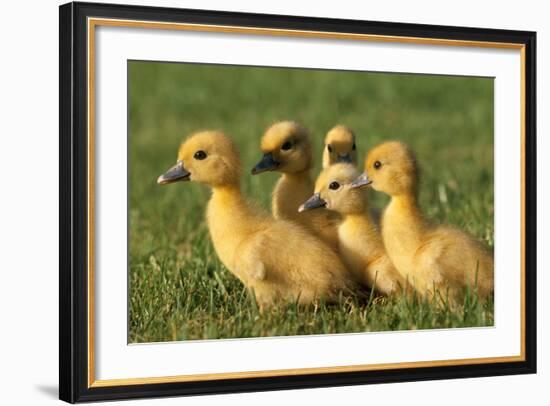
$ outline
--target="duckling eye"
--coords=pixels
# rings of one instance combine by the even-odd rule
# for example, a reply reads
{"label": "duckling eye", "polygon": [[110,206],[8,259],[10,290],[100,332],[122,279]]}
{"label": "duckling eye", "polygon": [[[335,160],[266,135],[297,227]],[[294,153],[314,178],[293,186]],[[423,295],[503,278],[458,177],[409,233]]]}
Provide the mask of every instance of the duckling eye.
{"label": "duckling eye", "polygon": [[284,150],[290,150],[292,147],[292,143],[290,141],[286,141],[282,146],[281,149]]}
{"label": "duckling eye", "polygon": [[375,161],[373,166],[374,166],[375,169],[379,169],[382,165],[380,161]]}
{"label": "duckling eye", "polygon": [[331,153],[332,153],[332,149],[331,145],[327,145],[328,152]]}
{"label": "duckling eye", "polygon": [[207,154],[202,150],[200,150],[196,152],[195,151],[194,158],[198,160],[202,160],[206,158],[207,156]]}
{"label": "duckling eye", "polygon": [[353,143],[352,148],[353,151],[357,150],[356,149],[356,145],[357,144]]}
{"label": "duckling eye", "polygon": [[333,190],[337,190],[340,186],[341,185],[337,182],[333,182],[329,184],[329,189]]}

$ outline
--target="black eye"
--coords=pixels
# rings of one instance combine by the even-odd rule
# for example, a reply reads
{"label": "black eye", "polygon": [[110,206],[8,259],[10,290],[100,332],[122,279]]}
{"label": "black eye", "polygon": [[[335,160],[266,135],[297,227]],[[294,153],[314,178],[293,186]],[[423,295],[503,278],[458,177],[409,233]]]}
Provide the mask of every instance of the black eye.
{"label": "black eye", "polygon": [[328,152],[331,153],[332,153],[332,149],[331,145],[327,145]]}
{"label": "black eye", "polygon": [[292,148],[292,143],[290,141],[286,141],[282,146],[281,149],[284,150],[288,150]]}
{"label": "black eye", "polygon": [[194,158],[198,160],[202,160],[206,158],[207,156],[207,155],[204,151],[200,150],[196,152],[195,151]]}
{"label": "black eye", "polygon": [[357,150],[356,149],[356,145],[357,144],[353,143],[352,148],[353,151]]}
{"label": "black eye", "polygon": [[329,189],[333,190],[337,190],[340,186],[341,185],[337,182],[332,182],[331,184],[330,182]]}
{"label": "black eye", "polygon": [[374,166],[375,169],[379,169],[382,165],[380,161],[375,161],[373,166]]}

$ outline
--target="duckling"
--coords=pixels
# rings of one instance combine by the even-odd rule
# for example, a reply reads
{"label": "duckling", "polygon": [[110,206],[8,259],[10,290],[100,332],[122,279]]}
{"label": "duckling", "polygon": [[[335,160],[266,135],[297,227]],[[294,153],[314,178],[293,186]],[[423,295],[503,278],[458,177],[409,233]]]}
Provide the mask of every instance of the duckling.
{"label": "duckling", "polygon": [[411,149],[402,142],[392,141],[381,144],[370,151],[365,162],[365,172],[352,182],[352,187],[356,188],[369,185],[376,190],[389,195],[391,199],[383,214],[382,221],[382,238],[389,256],[398,270],[420,294],[433,298],[435,293],[444,299],[448,297],[450,304],[461,304],[467,286],[477,290],[477,294],[482,298],[489,296],[493,290],[494,265],[492,254],[483,244],[459,229],[445,225],[435,225],[425,218],[418,204],[418,171],[416,159]]}
{"label": "duckling", "polygon": [[258,303],[262,309],[279,301],[295,301],[301,304],[310,303],[319,298],[335,302],[341,293],[350,294],[356,289],[355,281],[335,253],[319,239],[298,225],[288,221],[274,219],[254,206],[242,195],[240,187],[240,159],[234,144],[228,136],[218,131],[203,131],[192,135],[183,142],[179,151],[176,165],[158,178],[158,184],[167,184],[179,181],[196,181],[210,186],[213,191],[206,210],[206,221],[215,250],[221,261],[255,296]]}
{"label": "duckling", "polygon": [[[338,124],[331,129],[327,134],[325,138],[322,163],[323,169],[326,169],[327,167],[336,163],[343,162],[352,163],[355,167],[357,164],[357,151],[355,134],[352,129],[344,125]],[[381,214],[379,209],[371,206],[369,209],[371,217],[378,226],[380,222]]]}
{"label": "duckling", "polygon": [[338,217],[334,212],[327,211],[321,212],[298,213],[298,208],[313,192],[313,182],[310,176],[310,170],[312,166],[312,149],[308,132],[302,125],[293,121],[280,121],[268,128],[261,140],[261,149],[264,154],[262,158],[251,171],[253,175],[268,171],[276,171],[282,173],[274,188],[272,196],[272,213],[275,218],[293,221],[304,226],[310,231],[317,235],[332,248],[336,249],[338,242],[336,228]]}
{"label": "duckling", "polygon": [[342,125],[336,125],[326,134],[323,153],[322,164],[323,170],[333,164],[341,162],[351,163],[356,166],[357,162],[357,155],[355,138],[355,134],[349,127]]}
{"label": "duckling", "polygon": [[330,166],[322,171],[317,179],[315,186],[315,194],[300,206],[299,212],[322,207],[336,211],[342,216],[342,220],[338,227],[338,234],[339,244],[338,251],[346,266],[355,274],[356,278],[369,288],[374,288],[381,293],[388,295],[400,289],[406,290],[406,281],[393,265],[386,252],[378,228],[369,214],[366,190],[351,187],[351,183],[359,174],[355,167],[348,163],[339,163]]}

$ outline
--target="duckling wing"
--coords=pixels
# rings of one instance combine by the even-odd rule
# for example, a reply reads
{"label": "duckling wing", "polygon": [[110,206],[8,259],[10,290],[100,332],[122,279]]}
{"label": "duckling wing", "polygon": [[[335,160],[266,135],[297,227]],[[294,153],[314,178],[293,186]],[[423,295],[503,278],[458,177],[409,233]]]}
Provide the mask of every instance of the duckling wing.
{"label": "duckling wing", "polygon": [[238,252],[236,257],[235,264],[238,274],[242,275],[246,281],[245,284],[249,284],[253,281],[262,281],[266,279],[267,272],[266,271],[266,267],[261,257],[262,252],[266,244],[266,240],[265,236],[260,234],[255,238],[250,239],[241,244],[238,248]]}
{"label": "duckling wing", "polygon": [[452,290],[461,291],[467,286],[472,288],[476,287],[481,295],[485,296],[492,290],[493,282],[493,257],[484,246],[473,238],[460,230],[450,227],[439,227],[428,235],[424,242],[418,249],[415,255],[419,270],[427,279],[431,278],[432,283]]}

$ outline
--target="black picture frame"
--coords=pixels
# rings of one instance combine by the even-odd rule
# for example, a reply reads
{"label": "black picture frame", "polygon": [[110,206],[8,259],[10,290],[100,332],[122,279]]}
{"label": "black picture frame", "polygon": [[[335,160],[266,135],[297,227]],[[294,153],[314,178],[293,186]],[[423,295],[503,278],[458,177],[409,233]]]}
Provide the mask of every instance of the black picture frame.
{"label": "black picture frame", "polygon": [[[535,373],[536,369],[536,38],[536,32],[332,19],[136,6],[84,3],[69,3],[59,7],[60,26],[59,43],[60,57],[59,96],[60,150],[59,171],[60,191],[59,314],[60,318],[59,337],[59,398],[69,403],[130,398],[227,393],[428,380]],[[88,263],[87,242],[88,235],[87,142],[87,17],[92,17],[266,28],[382,35],[520,44],[524,46],[525,58],[524,114],[525,142],[524,228],[525,310],[524,326],[525,340],[525,359],[521,361],[465,365],[408,368],[358,372],[341,372],[286,376],[228,379],[192,382],[158,383],[105,387],[88,387],[88,289],[86,273]]]}

